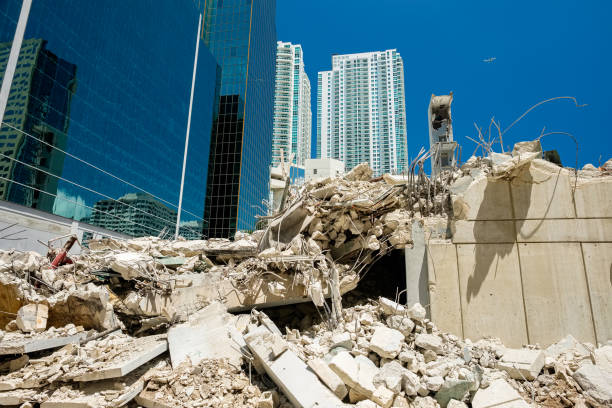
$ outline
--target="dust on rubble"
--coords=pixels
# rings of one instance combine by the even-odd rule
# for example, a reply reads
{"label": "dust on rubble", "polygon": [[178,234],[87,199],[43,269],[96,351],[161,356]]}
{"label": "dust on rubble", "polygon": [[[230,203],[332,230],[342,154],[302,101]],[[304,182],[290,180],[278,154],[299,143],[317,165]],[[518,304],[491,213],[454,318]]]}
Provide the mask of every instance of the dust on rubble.
{"label": "dust on rubble", "polygon": [[[393,250],[413,246],[412,227],[419,222],[428,239],[448,239],[450,220],[462,219],[469,209],[462,193],[480,179],[518,178],[522,167],[532,163],[544,168],[556,165],[543,161],[539,141],[518,143],[512,152],[471,158],[462,166],[429,179],[422,170],[426,155],[421,153],[406,175],[387,175],[374,179],[367,164],[359,165],[342,178],[318,179],[288,192],[283,210],[261,219],[262,229],[249,233],[238,232],[232,239],[168,240],[152,237],[121,240],[106,239],[91,241],[81,254],[50,264],[58,255],[54,250],[44,257],[34,252],[0,251],[0,340],[0,405],[55,407],[70,404],[81,407],[244,407],[271,408],[297,406],[420,407],[603,407],[612,404],[612,344],[584,344],[569,336],[544,349],[531,345],[518,349],[507,348],[494,337],[473,341],[442,332],[427,317],[426,306],[400,304],[390,298],[378,297],[362,282],[370,267]],[[573,174],[576,187],[612,175],[612,159],[599,168],[587,164],[582,170],[555,169]]]}

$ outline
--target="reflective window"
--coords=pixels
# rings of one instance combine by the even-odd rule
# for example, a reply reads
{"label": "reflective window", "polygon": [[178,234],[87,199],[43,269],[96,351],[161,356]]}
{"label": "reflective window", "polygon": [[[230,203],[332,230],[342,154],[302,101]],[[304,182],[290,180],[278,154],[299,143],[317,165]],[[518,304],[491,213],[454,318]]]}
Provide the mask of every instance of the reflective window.
{"label": "reflective window", "polygon": [[[0,133],[0,198],[20,204],[134,236],[173,234],[176,219],[199,16],[198,3],[192,0],[159,1],[155,0],[124,1],[34,0],[32,6]],[[199,238],[202,230],[215,84],[218,66],[213,56],[200,40],[198,66],[184,192],[181,233],[188,238]],[[0,5],[0,75],[3,80],[22,0],[1,0]]]}
{"label": "reflective window", "polygon": [[275,0],[208,0],[204,15],[204,39],[221,68],[221,74],[218,78],[208,173],[204,234],[211,237],[229,237],[237,230],[251,230],[255,228],[256,215],[265,215],[262,201],[269,196],[269,166],[271,158],[276,41],[275,20]]}

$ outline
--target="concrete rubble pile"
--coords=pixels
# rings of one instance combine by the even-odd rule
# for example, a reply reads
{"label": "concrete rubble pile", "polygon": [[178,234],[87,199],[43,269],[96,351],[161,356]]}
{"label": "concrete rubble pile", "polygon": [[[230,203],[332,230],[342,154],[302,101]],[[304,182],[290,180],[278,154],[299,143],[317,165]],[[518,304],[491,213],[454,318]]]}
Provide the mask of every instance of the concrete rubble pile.
{"label": "concrete rubble pile", "polygon": [[[49,258],[33,252],[0,251],[0,354],[0,406],[43,407],[260,407],[438,407],[609,406],[612,402],[612,344],[584,344],[569,336],[544,349],[537,346],[506,348],[499,339],[485,338],[475,342],[438,330],[421,304],[403,305],[383,297],[363,296],[347,308],[341,296],[354,289],[372,265],[393,250],[412,247],[414,225],[418,223],[430,238],[450,239],[452,220],[462,220],[472,209],[464,193],[483,180],[517,178],[525,164],[545,168],[556,165],[542,161],[539,141],[518,143],[512,153],[470,158],[461,168],[443,172],[432,180],[423,174],[421,160],[412,165],[410,175],[374,178],[367,164],[359,165],[344,177],[312,181],[289,193],[279,213],[261,219],[266,228],[250,233],[238,232],[232,240],[169,241],[151,237],[121,241],[109,239],[90,241],[79,255],[70,255],[71,263],[53,268]],[[275,314],[258,311],[265,307],[278,307],[290,316],[307,301],[315,306],[297,327],[277,328]],[[588,165],[573,173],[576,185],[612,175],[612,159],[599,168]]]}

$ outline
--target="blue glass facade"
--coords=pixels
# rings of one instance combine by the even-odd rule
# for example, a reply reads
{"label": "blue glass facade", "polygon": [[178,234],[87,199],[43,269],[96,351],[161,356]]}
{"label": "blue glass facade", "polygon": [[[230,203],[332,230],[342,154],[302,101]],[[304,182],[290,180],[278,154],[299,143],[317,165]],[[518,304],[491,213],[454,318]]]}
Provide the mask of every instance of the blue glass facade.
{"label": "blue glass facade", "polygon": [[[157,235],[163,230],[173,231],[177,209],[199,16],[203,9],[193,0],[148,0],[130,1],[34,0],[32,6],[0,134],[0,199],[6,200],[133,235]],[[200,40],[198,66],[181,219],[185,221],[185,235],[200,236],[205,198],[215,85],[219,67],[213,56]],[[0,5],[0,80],[4,75],[22,0],[1,0]]]}
{"label": "blue glass facade", "polygon": [[211,141],[204,223],[204,235],[211,237],[229,237],[237,230],[254,230],[257,215],[266,215],[262,203],[269,195],[269,165],[271,158],[276,41],[275,16],[276,0],[206,0],[204,7],[204,41],[215,57],[221,69],[217,82]]}

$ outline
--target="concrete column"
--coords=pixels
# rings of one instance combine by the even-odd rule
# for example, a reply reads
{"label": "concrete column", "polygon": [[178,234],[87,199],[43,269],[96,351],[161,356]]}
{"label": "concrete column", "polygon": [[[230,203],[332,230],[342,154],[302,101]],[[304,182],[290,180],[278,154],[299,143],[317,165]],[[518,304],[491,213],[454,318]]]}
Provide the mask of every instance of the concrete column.
{"label": "concrete column", "polygon": [[[419,222],[413,220],[412,229],[412,236],[414,243],[413,248],[405,248],[405,255],[406,281],[406,294],[407,304],[410,306],[415,303],[419,303],[424,306],[430,305],[428,283],[429,278],[428,273],[425,237],[424,231]],[[429,307],[426,308],[429,318],[430,312]]]}

